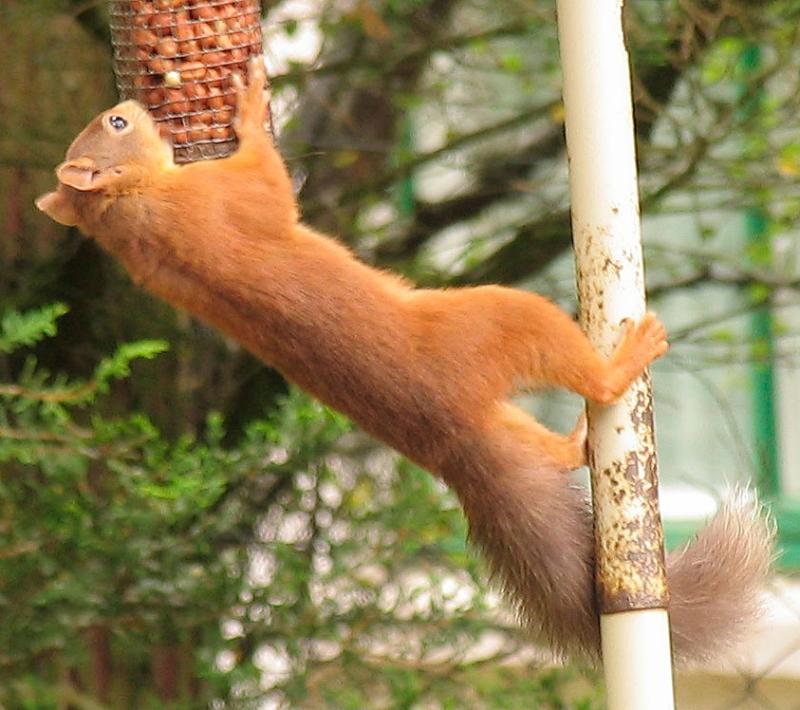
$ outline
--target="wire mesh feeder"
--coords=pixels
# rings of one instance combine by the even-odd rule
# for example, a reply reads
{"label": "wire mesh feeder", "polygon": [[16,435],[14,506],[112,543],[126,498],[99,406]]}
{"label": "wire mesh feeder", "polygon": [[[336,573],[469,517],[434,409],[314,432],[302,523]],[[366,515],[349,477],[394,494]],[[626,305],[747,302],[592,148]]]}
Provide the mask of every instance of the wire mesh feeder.
{"label": "wire mesh feeder", "polygon": [[146,106],[167,135],[171,136],[176,162],[191,162],[202,159],[223,157],[235,151],[237,143],[231,124],[235,107],[235,96],[232,79],[234,72],[245,76],[248,57],[262,54],[262,36],[260,22],[260,0],[110,0],[110,23],[114,56],[114,69],[120,94],[125,99],[135,99]]}

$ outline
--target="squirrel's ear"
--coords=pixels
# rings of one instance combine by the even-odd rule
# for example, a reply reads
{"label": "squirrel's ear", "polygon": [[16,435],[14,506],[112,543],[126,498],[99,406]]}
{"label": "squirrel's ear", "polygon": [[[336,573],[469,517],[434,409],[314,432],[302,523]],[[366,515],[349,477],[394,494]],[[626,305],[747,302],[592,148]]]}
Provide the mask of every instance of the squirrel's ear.
{"label": "squirrel's ear", "polygon": [[90,191],[99,189],[95,184],[98,173],[95,162],[88,157],[83,157],[73,160],[67,161],[59,165],[56,169],[56,176],[61,183],[80,191]]}
{"label": "squirrel's ear", "polygon": [[62,189],[60,189],[41,196],[35,201],[36,207],[45,213],[55,221],[66,226],[76,226],[78,222],[78,218],[71,201],[65,195]]}
{"label": "squirrel's ear", "polygon": [[70,187],[83,192],[94,192],[108,189],[114,186],[126,185],[132,178],[135,172],[122,165],[105,168],[99,168],[91,158],[82,157],[77,159],[64,162],[56,168],[56,174],[59,182]]}

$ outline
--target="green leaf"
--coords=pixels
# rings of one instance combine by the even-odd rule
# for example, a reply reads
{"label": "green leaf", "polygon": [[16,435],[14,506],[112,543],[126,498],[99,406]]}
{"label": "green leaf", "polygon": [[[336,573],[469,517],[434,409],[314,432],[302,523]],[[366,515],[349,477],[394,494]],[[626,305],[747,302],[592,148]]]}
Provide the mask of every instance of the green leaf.
{"label": "green leaf", "polygon": [[170,348],[164,340],[142,340],[121,345],[113,355],[100,361],[95,370],[94,376],[98,391],[105,392],[108,388],[108,384],[111,380],[124,378],[130,375],[130,363],[136,359],[152,359]]}
{"label": "green leaf", "polygon": [[508,52],[503,54],[500,60],[501,66],[506,70],[515,73],[521,73],[525,67],[523,60],[520,54],[515,52]]}
{"label": "green leaf", "polygon": [[289,18],[284,21],[282,26],[287,35],[291,37],[291,36],[295,35],[299,27],[299,23],[297,19],[293,18]]}
{"label": "green leaf", "polygon": [[44,339],[56,335],[56,320],[69,311],[67,306],[61,303],[56,303],[22,313],[12,310],[5,312],[0,323],[0,352],[9,353],[20,347],[30,346]]}

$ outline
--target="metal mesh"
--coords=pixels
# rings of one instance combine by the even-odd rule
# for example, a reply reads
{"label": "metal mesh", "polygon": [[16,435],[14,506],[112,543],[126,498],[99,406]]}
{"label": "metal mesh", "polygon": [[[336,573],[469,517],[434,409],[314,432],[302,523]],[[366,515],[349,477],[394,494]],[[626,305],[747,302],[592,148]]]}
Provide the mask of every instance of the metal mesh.
{"label": "metal mesh", "polygon": [[140,102],[148,108],[165,133],[172,137],[176,162],[191,162],[201,159],[224,157],[236,149],[237,142],[231,124],[235,107],[235,95],[231,77],[235,72],[245,76],[247,59],[262,52],[262,38],[260,22],[260,0],[110,0],[110,23],[114,53],[114,68],[120,95]]}

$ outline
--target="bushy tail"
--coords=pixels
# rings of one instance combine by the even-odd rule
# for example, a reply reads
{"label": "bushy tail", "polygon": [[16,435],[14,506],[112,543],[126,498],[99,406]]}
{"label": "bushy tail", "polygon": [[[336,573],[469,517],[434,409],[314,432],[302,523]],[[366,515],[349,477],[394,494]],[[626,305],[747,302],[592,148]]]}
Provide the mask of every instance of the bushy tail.
{"label": "bushy tail", "polygon": [[670,612],[673,653],[680,660],[705,659],[717,654],[744,634],[761,613],[761,596],[774,554],[774,526],[751,491],[740,489],[735,492],[694,540],[668,556],[667,565],[670,594]]}
{"label": "bushy tail", "polygon": [[[483,453],[460,463],[470,469],[468,475],[444,476],[454,483],[469,522],[471,540],[484,552],[494,579],[504,588],[526,625],[545,639],[556,652],[596,660],[599,656],[599,624],[594,597],[594,552],[591,513],[585,491],[568,484],[567,474],[546,467],[532,472],[529,460],[524,468],[521,460],[513,464],[507,457],[513,449],[505,449],[502,463]],[[759,595],[773,557],[773,528],[753,496],[739,491],[688,546],[669,555],[667,561],[673,653],[676,660],[706,659],[739,639],[759,614]]]}

